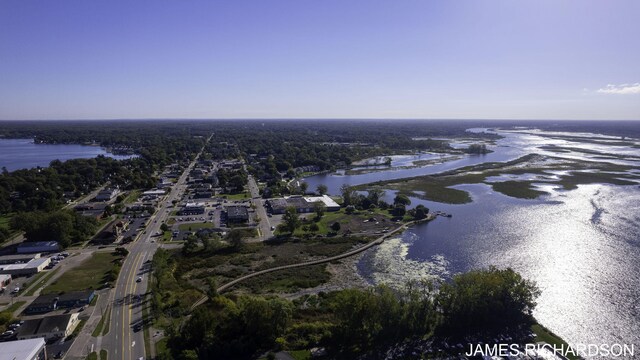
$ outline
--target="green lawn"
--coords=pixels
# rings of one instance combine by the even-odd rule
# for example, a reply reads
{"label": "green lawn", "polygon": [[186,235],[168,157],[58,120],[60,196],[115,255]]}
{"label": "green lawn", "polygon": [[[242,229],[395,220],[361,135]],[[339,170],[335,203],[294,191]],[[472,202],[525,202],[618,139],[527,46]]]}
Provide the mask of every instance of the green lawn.
{"label": "green lawn", "polygon": [[87,356],[86,360],[98,360],[98,356],[96,352],[94,352],[96,351],[92,352]]}
{"label": "green lawn", "polygon": [[141,192],[140,190],[132,190],[123,201],[124,204],[127,204],[135,202],[138,198],[140,196]]}
{"label": "green lawn", "polygon": [[[564,346],[564,348],[568,348],[568,344],[563,340],[552,332],[543,326],[538,324],[534,324],[531,328],[536,335],[535,342],[545,342],[549,344],[554,345],[559,348],[559,347]],[[574,356],[571,356],[571,354],[567,354],[569,359],[573,360],[577,360],[578,358]]]}
{"label": "green lawn", "polygon": [[86,260],[76,267],[68,271],[42,291],[43,294],[57,293],[101,288],[105,282],[105,274],[112,269],[117,267],[116,264],[120,258],[109,253],[98,252],[93,254],[91,258]]}
{"label": "green lawn", "polygon": [[[109,320],[111,312],[111,308],[107,308],[107,309],[102,315],[101,319],[92,333],[92,337],[96,337],[107,334],[109,329]],[[106,327],[106,331],[104,331],[105,329]]]}
{"label": "green lawn", "polygon": [[294,359],[299,360],[307,360],[311,359],[311,355],[310,351],[306,350],[295,350],[293,351],[287,351]]}
{"label": "green lawn", "polygon": [[6,227],[8,230],[9,228],[9,224],[10,220],[13,215],[11,214],[2,214],[4,215],[0,216],[0,227]]}
{"label": "green lawn", "polygon": [[36,291],[50,279],[58,272],[59,268],[54,270],[46,272],[41,272],[35,276],[33,280],[30,281],[31,284],[35,284],[23,295],[28,296],[29,296],[33,295]]}
{"label": "green lawn", "polygon": [[8,312],[12,314],[17,310],[23,305],[27,302],[25,301],[16,301],[6,309],[2,311],[4,312]]}
{"label": "green lawn", "polygon": [[103,349],[101,349],[100,352],[100,360],[107,360],[108,358],[108,354],[107,350]]}
{"label": "green lawn", "polygon": [[221,194],[220,196],[227,199],[227,200],[232,201],[241,200],[245,200],[250,198],[250,196],[249,192],[245,192],[242,192],[234,194]]}
{"label": "green lawn", "polygon": [[178,227],[179,230],[184,231],[195,231],[199,229],[209,228],[213,228],[214,224],[210,222],[205,222],[207,223],[190,223],[180,224]]}

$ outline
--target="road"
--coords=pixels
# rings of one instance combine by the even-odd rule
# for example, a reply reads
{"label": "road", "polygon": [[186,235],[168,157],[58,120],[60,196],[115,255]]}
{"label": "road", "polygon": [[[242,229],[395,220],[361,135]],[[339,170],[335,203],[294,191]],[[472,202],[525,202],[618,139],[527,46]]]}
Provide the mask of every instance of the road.
{"label": "road", "polygon": [[257,183],[252,175],[248,175],[248,186],[255,209],[256,215],[260,220],[258,224],[259,235],[257,239],[260,241],[265,241],[273,236],[271,229],[271,225],[265,208],[262,200],[259,193],[259,189]]}
{"label": "road", "polygon": [[148,279],[151,271],[150,261],[159,246],[155,241],[161,239],[156,234],[161,233],[160,226],[166,219],[173,200],[179,200],[186,189],[186,180],[189,173],[202,153],[204,146],[172,188],[171,192],[162,200],[156,213],[149,218],[146,230],[139,238],[128,246],[129,253],[124,262],[114,289],[111,293],[112,312],[110,322],[110,333],[103,339],[102,348],[107,350],[111,359],[137,359],[145,357],[144,338],[144,332],[142,328],[149,325],[149,319],[145,318],[143,309],[148,305],[145,296],[148,286]]}

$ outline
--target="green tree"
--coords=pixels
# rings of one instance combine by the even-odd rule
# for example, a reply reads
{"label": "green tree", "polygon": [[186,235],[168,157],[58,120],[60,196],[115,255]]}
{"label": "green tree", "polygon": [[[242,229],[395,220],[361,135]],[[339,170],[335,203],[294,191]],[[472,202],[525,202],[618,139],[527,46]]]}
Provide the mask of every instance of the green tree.
{"label": "green tree", "polygon": [[331,225],[331,229],[336,232],[338,232],[341,228],[341,226],[339,222],[335,222]]}
{"label": "green tree", "polygon": [[282,218],[282,225],[284,230],[292,235],[298,227],[300,227],[301,223],[300,219],[295,207],[288,207],[285,212]]}
{"label": "green tree", "polygon": [[497,330],[507,327],[517,327],[521,325],[527,325],[532,319],[531,315],[536,305],[535,301],[540,292],[535,283],[525,279],[519,274],[510,268],[502,270],[493,267],[486,270],[477,270],[454,276],[452,282],[443,284],[437,297],[437,302],[443,317],[443,330],[458,333],[471,333],[476,331]]}
{"label": "green tree", "polygon": [[324,195],[328,192],[328,188],[327,186],[323,184],[319,184],[316,188],[316,192],[320,195]]}
{"label": "green tree", "polygon": [[398,194],[394,199],[394,205],[402,205],[407,206],[411,204],[411,200],[409,199],[407,195],[402,194]]}
{"label": "green tree", "polygon": [[326,207],[324,203],[320,202],[316,202],[315,204],[314,202],[314,211],[316,215],[315,221],[319,221],[325,213],[326,211]]}

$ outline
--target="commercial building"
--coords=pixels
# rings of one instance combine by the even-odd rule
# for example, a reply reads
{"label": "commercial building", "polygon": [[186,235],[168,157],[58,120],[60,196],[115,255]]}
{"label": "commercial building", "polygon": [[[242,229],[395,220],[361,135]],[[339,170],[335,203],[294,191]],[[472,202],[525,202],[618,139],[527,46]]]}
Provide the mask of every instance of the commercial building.
{"label": "commercial building", "polygon": [[0,360],[41,360],[46,359],[46,354],[45,349],[46,347],[44,338],[36,338],[34,339],[19,340],[4,342],[0,342]]}
{"label": "commercial building", "polygon": [[18,245],[17,249],[17,253],[20,254],[43,253],[56,252],[60,250],[60,247],[57,241],[40,241],[38,242],[24,242]]}
{"label": "commercial building", "polygon": [[25,309],[25,313],[29,314],[46,313],[61,308],[72,308],[79,307],[90,304],[95,296],[95,291],[91,290],[87,290],[85,291],[80,291],[65,293],[60,295],[54,294],[40,295]]}
{"label": "commercial building", "polygon": [[79,323],[78,313],[71,313],[73,314],[68,314],[48,316],[40,318],[25,320],[23,324],[18,328],[17,337],[20,340],[27,339],[44,338],[46,341],[52,339],[60,339],[69,336]]}
{"label": "commercial building", "polygon": [[40,253],[35,253],[33,254],[24,254],[10,255],[6,255],[0,256],[0,265],[4,264],[8,264],[25,263],[30,261],[34,259],[40,258]]}
{"label": "commercial building", "polygon": [[24,276],[36,274],[43,270],[48,266],[52,259],[45,257],[41,258],[34,259],[26,263],[0,265],[0,274],[8,274],[15,277],[18,276]]}
{"label": "commercial building", "polygon": [[95,198],[96,201],[110,201],[114,199],[119,194],[119,190],[117,189],[105,189],[101,191],[100,191],[96,197]]}
{"label": "commercial building", "polygon": [[226,206],[227,216],[227,221],[230,223],[236,223],[247,222],[249,218],[248,213],[247,207],[243,206]]}
{"label": "commercial building", "polygon": [[338,211],[341,206],[327,195],[321,196],[307,197],[295,196],[284,198],[270,199],[265,202],[270,212],[274,214],[283,214],[287,208],[291,207],[295,208],[298,213],[307,213],[314,212],[317,204],[321,204],[325,207],[326,211]]}
{"label": "commercial building", "polygon": [[180,215],[197,215],[204,214],[205,210],[205,206],[203,204],[199,203],[187,203],[180,211]]}

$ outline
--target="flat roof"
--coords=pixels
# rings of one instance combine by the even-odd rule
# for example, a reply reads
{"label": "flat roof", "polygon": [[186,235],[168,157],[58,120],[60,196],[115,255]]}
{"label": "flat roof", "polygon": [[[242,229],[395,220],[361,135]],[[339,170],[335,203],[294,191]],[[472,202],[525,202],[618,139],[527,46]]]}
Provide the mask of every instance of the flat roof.
{"label": "flat roof", "polygon": [[248,211],[246,207],[244,206],[228,206],[226,207],[228,215],[229,216],[233,217],[242,216],[248,216]]}
{"label": "flat roof", "polygon": [[310,203],[317,202],[322,202],[327,207],[339,207],[340,205],[327,195],[322,195],[324,196],[307,197],[303,198],[308,202],[312,202]]}
{"label": "flat roof", "polygon": [[35,242],[23,242],[17,246],[22,248],[31,247],[50,246],[57,246],[59,245],[57,241],[39,241]]}
{"label": "flat roof", "polygon": [[45,344],[44,338],[37,338],[35,339],[18,340],[0,343],[0,360],[30,360],[36,357],[43,348]]}
{"label": "flat roof", "polygon": [[43,257],[45,258],[41,258],[33,259],[26,263],[12,264],[0,265],[0,270],[14,270],[31,268],[35,268],[50,260],[48,257]]}

